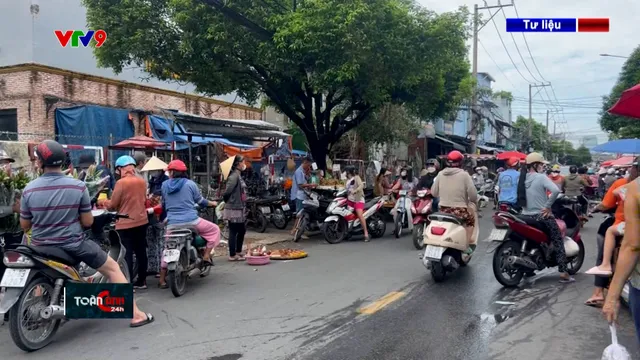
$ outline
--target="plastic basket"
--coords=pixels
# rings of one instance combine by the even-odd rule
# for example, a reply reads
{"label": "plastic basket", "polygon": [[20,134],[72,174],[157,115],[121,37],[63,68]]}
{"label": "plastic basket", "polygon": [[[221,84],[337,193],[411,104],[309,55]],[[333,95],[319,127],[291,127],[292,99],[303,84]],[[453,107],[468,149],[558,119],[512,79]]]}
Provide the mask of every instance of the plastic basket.
{"label": "plastic basket", "polygon": [[266,255],[267,256],[246,256],[246,263],[249,265],[265,265],[269,263],[270,263],[270,256]]}

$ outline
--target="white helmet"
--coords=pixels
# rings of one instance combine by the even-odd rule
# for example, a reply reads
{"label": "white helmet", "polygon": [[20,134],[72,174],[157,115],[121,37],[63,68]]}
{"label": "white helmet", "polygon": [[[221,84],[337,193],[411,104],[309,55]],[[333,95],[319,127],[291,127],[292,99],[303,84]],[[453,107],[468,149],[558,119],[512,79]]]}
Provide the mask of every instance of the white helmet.
{"label": "white helmet", "polygon": [[614,168],[610,168],[608,169],[607,170],[607,174],[611,175],[615,174],[615,170]]}

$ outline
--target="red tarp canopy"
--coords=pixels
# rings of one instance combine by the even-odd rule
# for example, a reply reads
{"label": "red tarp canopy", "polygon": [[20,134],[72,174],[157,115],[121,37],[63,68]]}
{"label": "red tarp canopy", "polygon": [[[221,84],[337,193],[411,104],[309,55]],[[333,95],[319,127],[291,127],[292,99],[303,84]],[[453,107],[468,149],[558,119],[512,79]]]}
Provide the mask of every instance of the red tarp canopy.
{"label": "red tarp canopy", "polygon": [[498,154],[496,158],[498,160],[506,160],[510,158],[515,157],[519,159],[520,160],[525,160],[527,155],[517,151],[508,151]]}
{"label": "red tarp canopy", "polygon": [[631,165],[634,161],[635,157],[633,156],[624,156],[612,161],[611,162],[608,166],[622,166]]}
{"label": "red tarp canopy", "polygon": [[606,166],[604,167],[611,166],[611,164],[616,160],[608,160],[603,162],[602,161],[601,166]]}
{"label": "red tarp canopy", "polygon": [[617,115],[640,119],[640,83],[631,88],[624,91],[619,99],[614,106],[607,111],[612,114]]}
{"label": "red tarp canopy", "polygon": [[153,139],[153,138],[145,136],[134,136],[134,137],[124,140],[112,146],[112,148],[127,149],[153,149],[167,147],[168,145],[167,143]]}

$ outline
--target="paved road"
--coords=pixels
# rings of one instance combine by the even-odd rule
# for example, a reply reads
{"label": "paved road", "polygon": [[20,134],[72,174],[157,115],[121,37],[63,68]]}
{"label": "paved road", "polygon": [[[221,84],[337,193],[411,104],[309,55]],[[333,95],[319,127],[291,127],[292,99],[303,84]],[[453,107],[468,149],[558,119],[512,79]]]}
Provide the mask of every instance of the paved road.
{"label": "paved road", "polygon": [[[176,357],[197,360],[254,360],[281,359],[285,360],[418,359],[599,359],[608,342],[607,328],[597,310],[581,305],[591,292],[591,277],[578,274],[576,284],[558,285],[555,273],[547,272],[534,278],[532,283],[518,290],[503,290],[493,277],[485,244],[481,244],[469,267],[454,274],[443,284],[434,284],[418,257],[409,236],[397,240],[389,236],[366,244],[359,241],[330,245],[313,238],[299,244],[311,254],[307,259],[276,263],[258,268],[238,263],[221,262],[208,278],[195,280],[189,283],[189,292],[181,298],[174,298],[170,292],[153,288],[139,295],[139,304],[158,318],[154,324],[140,329],[128,329],[126,321],[71,321],[61,328],[54,343],[37,353],[24,354],[13,345],[6,325],[0,327],[0,359],[152,359]],[[621,341],[638,357],[632,330],[628,315],[623,313]],[[593,264],[596,221],[591,221],[586,227],[587,257],[585,268]],[[491,228],[490,219],[486,216],[481,221],[481,238],[485,238]],[[370,305],[390,303],[381,310]],[[508,302],[504,306],[495,301]]]}

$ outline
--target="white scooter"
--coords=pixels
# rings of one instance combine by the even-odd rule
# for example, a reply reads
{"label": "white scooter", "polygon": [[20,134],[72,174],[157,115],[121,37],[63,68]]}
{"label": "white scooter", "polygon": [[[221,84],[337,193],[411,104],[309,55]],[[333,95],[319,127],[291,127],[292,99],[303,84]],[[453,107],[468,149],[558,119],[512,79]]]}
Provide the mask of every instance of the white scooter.
{"label": "white scooter", "polygon": [[409,218],[410,214],[410,210],[407,210],[407,205],[411,206],[412,202],[409,196],[409,191],[405,190],[399,190],[399,197],[396,203],[394,210],[395,211],[394,222],[395,226],[394,231],[394,235],[397,239],[401,236],[403,228],[406,226],[410,232],[413,230],[413,222]]}
{"label": "white scooter", "polygon": [[445,279],[447,273],[455,271],[461,266],[466,266],[470,261],[478,239],[479,234],[478,211],[474,207],[473,211],[476,225],[473,232],[472,238],[468,241],[466,229],[462,224],[462,220],[453,215],[444,213],[435,213],[429,216],[430,223],[427,228],[424,234],[424,243],[426,246],[425,252],[421,257],[424,266],[431,271],[434,281],[441,282]]}

